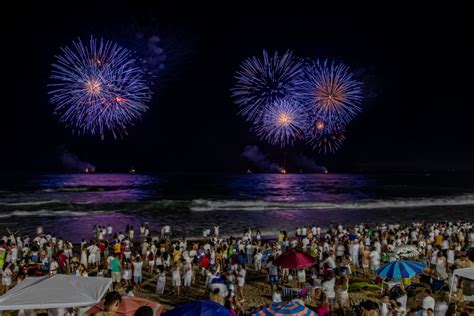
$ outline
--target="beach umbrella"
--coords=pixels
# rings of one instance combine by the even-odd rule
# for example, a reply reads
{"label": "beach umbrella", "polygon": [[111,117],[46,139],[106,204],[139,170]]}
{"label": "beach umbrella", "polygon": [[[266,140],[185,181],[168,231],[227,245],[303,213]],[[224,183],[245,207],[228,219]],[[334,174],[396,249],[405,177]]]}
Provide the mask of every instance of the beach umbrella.
{"label": "beach umbrella", "polygon": [[265,316],[269,315],[276,316],[292,315],[297,316],[316,316],[318,314],[301,304],[296,302],[291,302],[289,303],[277,303],[269,304],[262,306],[252,313],[251,315],[260,316]]}
{"label": "beach umbrella", "polygon": [[197,316],[201,315],[206,316],[232,316],[232,314],[223,306],[219,304],[209,300],[202,300],[198,301],[193,301],[189,303],[179,306],[163,314],[165,316]]}
{"label": "beach umbrella", "polygon": [[220,283],[220,284],[224,284],[225,282],[222,278],[218,277],[214,277],[211,281],[211,284]]}
{"label": "beach umbrella", "polygon": [[228,290],[226,285],[225,284],[215,283],[210,285],[210,290],[212,293],[215,289],[219,289],[219,294],[223,297],[227,297],[228,293]]}
{"label": "beach umbrella", "polygon": [[[156,316],[160,315],[163,311],[163,306],[156,302],[139,297],[135,297],[123,296],[120,304],[116,314],[120,316],[133,316],[137,309],[143,306],[148,306],[152,308]],[[102,301],[95,305],[85,312],[91,315],[100,312],[104,310],[104,302]]]}
{"label": "beach umbrella", "polygon": [[278,266],[282,268],[297,269],[302,269],[312,267],[314,262],[317,258],[313,257],[306,253],[294,250],[290,250],[281,255],[276,259],[272,261],[273,265]]}
{"label": "beach umbrella", "polygon": [[416,245],[402,245],[400,246],[395,248],[394,250],[394,254],[400,257],[406,258],[410,258],[419,256],[420,253]]}
{"label": "beach umbrella", "polygon": [[383,278],[387,278],[386,277],[394,279],[410,278],[418,274],[422,273],[425,267],[425,264],[420,262],[408,260],[396,260],[388,263],[376,270],[377,275]]}

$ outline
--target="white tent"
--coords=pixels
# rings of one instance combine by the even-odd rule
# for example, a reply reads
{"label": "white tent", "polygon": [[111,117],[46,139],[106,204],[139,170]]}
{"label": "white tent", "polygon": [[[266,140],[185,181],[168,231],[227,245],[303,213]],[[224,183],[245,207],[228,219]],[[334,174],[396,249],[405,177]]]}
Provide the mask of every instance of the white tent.
{"label": "white tent", "polygon": [[79,307],[90,306],[99,302],[108,289],[112,289],[112,278],[91,277],[73,276],[57,274],[57,275],[34,278],[27,278],[4,295],[0,297],[0,310],[20,310],[60,308]]}
{"label": "white tent", "polygon": [[451,298],[454,286],[455,286],[454,282],[455,284],[456,277],[461,277],[466,278],[472,280],[474,280],[474,268],[470,267],[471,268],[464,268],[456,269],[453,271],[453,275],[451,279],[450,289],[450,293],[449,297]]}

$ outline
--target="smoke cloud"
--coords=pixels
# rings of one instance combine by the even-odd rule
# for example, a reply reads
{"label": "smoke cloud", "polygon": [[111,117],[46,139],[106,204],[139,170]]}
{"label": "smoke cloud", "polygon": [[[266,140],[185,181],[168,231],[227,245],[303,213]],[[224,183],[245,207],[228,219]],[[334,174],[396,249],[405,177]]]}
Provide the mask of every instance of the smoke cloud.
{"label": "smoke cloud", "polygon": [[324,173],[327,169],[323,166],[319,165],[311,158],[301,153],[295,153],[297,154],[292,154],[290,158],[293,164],[297,167],[301,169],[302,171],[307,172]]}
{"label": "smoke cloud", "polygon": [[247,145],[241,155],[245,159],[253,163],[255,167],[259,169],[259,171],[266,172],[279,172],[281,167],[277,164],[268,160],[265,156],[259,149],[256,145]]}
{"label": "smoke cloud", "polygon": [[73,153],[69,151],[64,147],[61,147],[59,150],[58,157],[61,163],[63,168],[67,169],[68,171],[77,172],[95,172],[95,166],[88,162],[82,161]]}

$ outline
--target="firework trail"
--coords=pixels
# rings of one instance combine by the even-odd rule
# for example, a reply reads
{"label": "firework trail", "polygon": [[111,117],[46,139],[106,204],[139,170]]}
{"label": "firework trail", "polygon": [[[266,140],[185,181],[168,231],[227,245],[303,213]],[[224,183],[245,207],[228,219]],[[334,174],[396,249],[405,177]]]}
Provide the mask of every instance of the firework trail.
{"label": "firework trail", "polygon": [[51,98],[51,103],[55,105],[54,113],[58,116],[60,121],[80,134],[100,135],[103,139],[106,132],[110,132],[116,138],[126,133],[126,128],[139,118],[148,109],[147,104],[151,97],[151,92],[140,68],[136,66],[136,61],[131,51],[113,42],[95,39],[91,37],[88,45],[84,45],[80,39],[69,47],[61,48],[62,55],[56,56],[56,62],[52,64],[51,78],[54,82],[49,85]]}
{"label": "firework trail", "polygon": [[256,125],[255,129],[259,137],[273,145],[278,145],[282,148],[293,145],[294,141],[304,136],[304,128],[306,124],[307,114],[305,110],[296,100],[290,99],[282,99],[273,102],[272,104],[266,106],[263,112],[261,121]]}
{"label": "firework trail", "polygon": [[235,87],[231,89],[231,94],[234,99],[235,104],[242,108],[240,113],[246,120],[255,123],[259,121],[263,113],[262,109],[275,102],[284,98],[292,97],[297,95],[303,82],[303,75],[304,65],[300,59],[293,56],[293,53],[289,50],[280,57],[276,51],[271,57],[264,49],[262,59],[255,57],[248,58],[241,64],[240,68],[235,77],[237,80]]}

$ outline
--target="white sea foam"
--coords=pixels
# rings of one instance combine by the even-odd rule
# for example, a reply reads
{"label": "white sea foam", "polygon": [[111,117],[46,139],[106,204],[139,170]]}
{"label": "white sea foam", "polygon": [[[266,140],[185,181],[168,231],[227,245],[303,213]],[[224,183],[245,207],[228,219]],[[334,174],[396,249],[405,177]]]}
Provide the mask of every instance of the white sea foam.
{"label": "white sea foam", "polygon": [[43,201],[38,201],[18,202],[0,202],[0,205],[9,206],[33,206],[49,204],[54,204],[65,203],[59,200],[45,200]]}
{"label": "white sea foam", "polygon": [[464,194],[456,196],[428,198],[406,198],[375,200],[366,200],[346,202],[318,202],[314,201],[296,202],[284,202],[256,200],[213,200],[199,199],[193,200],[190,207],[191,211],[205,211],[228,210],[258,211],[273,210],[297,210],[302,209],[306,210],[319,209],[372,209],[395,208],[406,208],[423,207],[446,206],[474,205],[474,194]]}
{"label": "white sea foam", "polygon": [[[42,209],[40,210],[34,210],[29,211],[21,210],[17,210],[10,212],[1,213],[0,218],[16,217],[37,216],[43,217],[50,216],[84,216],[101,214],[107,211],[83,211],[61,210],[48,210]],[[112,213],[111,211],[106,213]]]}

